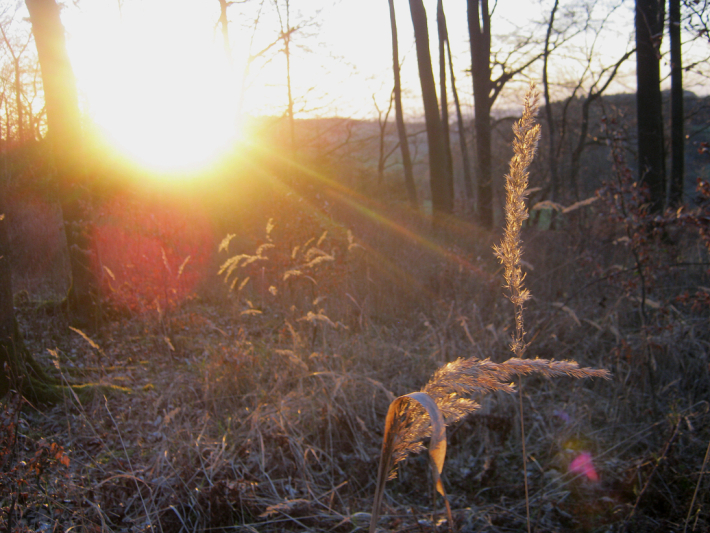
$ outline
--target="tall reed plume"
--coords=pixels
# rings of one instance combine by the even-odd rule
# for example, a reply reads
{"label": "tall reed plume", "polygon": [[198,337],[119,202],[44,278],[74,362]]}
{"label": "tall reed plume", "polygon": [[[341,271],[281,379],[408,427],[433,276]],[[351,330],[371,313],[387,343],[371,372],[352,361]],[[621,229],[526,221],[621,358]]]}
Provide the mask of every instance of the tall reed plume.
{"label": "tall reed plume", "polygon": [[524,275],[521,268],[521,259],[523,252],[522,241],[520,235],[523,222],[529,217],[526,205],[529,172],[527,171],[534,158],[540,136],[540,125],[535,123],[535,115],[537,114],[539,94],[532,83],[523,103],[523,116],[513,127],[515,138],[513,142],[514,155],[510,162],[510,172],[506,177],[506,203],[505,207],[506,225],[503,239],[500,246],[494,246],[495,255],[504,267],[505,286],[509,293],[508,297],[515,307],[515,334],[510,347],[516,357],[522,357],[525,351],[523,314],[524,304],[531,296],[529,291],[523,287]]}
{"label": "tall reed plume", "polygon": [[[506,177],[506,203],[505,207],[506,223],[504,235],[500,246],[494,246],[494,253],[504,267],[504,277],[509,298],[515,308],[515,333],[510,345],[511,351],[519,358],[523,357],[527,347],[524,338],[525,332],[523,316],[524,304],[532,296],[523,284],[525,276],[521,268],[521,259],[523,248],[520,234],[523,222],[529,217],[526,204],[529,174],[528,169],[534,158],[540,136],[540,126],[534,122],[538,109],[539,94],[532,83],[523,103],[523,114],[520,120],[514,124],[513,129],[515,138],[513,142],[514,155],[510,162],[510,172]],[[519,405],[523,463],[523,473],[528,533],[530,533],[529,491],[527,473],[527,458],[524,423],[522,382],[519,382]]]}
{"label": "tall reed plume", "polygon": [[[442,471],[446,452],[446,426],[460,420],[481,406],[470,397],[474,394],[481,396],[491,391],[515,392],[515,387],[509,382],[512,377],[537,373],[548,377],[567,376],[576,378],[599,377],[609,380],[610,374],[606,370],[580,368],[576,362],[541,359],[522,359],[526,349],[523,316],[524,303],[530,298],[530,292],[523,287],[524,275],[521,268],[522,244],[520,234],[523,222],[529,217],[525,203],[528,184],[528,168],[534,157],[541,130],[534,122],[539,95],[532,84],[525,98],[522,118],[514,125],[514,155],[510,163],[510,173],[506,178],[506,227],[501,245],[495,247],[495,254],[504,266],[504,278],[508,296],[515,308],[515,335],[509,346],[516,356],[500,364],[476,358],[458,359],[438,369],[421,391],[401,396],[392,402],[387,413],[375,495],[369,531],[375,533],[386,481],[396,476],[396,465],[412,453],[424,451],[424,439],[429,438],[429,452],[435,489],[445,498],[449,527],[453,529],[453,520],[440,475]],[[527,475],[525,479],[527,502]]]}

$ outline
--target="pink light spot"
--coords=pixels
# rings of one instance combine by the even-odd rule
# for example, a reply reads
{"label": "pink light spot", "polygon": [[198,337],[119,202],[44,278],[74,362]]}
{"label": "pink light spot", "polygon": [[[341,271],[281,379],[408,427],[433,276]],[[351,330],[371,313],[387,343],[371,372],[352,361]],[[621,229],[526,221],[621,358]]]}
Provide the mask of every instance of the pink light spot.
{"label": "pink light spot", "polygon": [[568,468],[571,473],[584,475],[591,481],[595,482],[599,480],[599,476],[593,466],[591,454],[588,452],[581,452],[572,462]]}

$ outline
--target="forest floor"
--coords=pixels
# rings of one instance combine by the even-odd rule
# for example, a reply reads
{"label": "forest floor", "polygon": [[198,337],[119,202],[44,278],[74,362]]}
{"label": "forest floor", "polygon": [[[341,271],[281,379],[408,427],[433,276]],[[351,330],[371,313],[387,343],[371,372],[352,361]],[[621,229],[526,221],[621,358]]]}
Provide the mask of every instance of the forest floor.
{"label": "forest floor", "polygon": [[[368,528],[387,408],[394,397],[421,389],[437,368],[460,357],[508,360],[512,307],[503,296],[488,240],[475,235],[463,240],[464,226],[429,235],[427,246],[360,226],[351,234],[309,221],[307,231],[280,234],[276,231],[239,244],[245,257],[259,257],[265,265],[243,277],[233,293],[215,275],[185,299],[144,311],[108,309],[106,322],[95,332],[70,329],[67,317],[29,299],[16,302],[17,317],[29,351],[66,383],[102,385],[92,397],[66,392],[62,401],[52,406],[32,405],[11,395],[1,403],[0,529],[15,531],[177,532],[182,531],[363,531]],[[524,237],[532,298],[526,313],[530,357],[576,360],[581,366],[609,369],[612,381],[527,377],[522,381],[531,531],[710,531],[708,476],[701,475],[710,439],[709,364],[710,332],[707,310],[678,302],[678,295],[705,282],[705,270],[679,278],[676,271],[660,270],[657,286],[673,288],[648,294],[647,324],[640,324],[638,289],[595,269],[621,261],[629,255],[593,247],[601,239],[570,226],[566,232],[529,230]],[[479,398],[481,409],[447,430],[448,449],[443,476],[457,531],[498,532],[527,530],[518,394],[492,393]],[[448,531],[442,498],[434,499],[426,453],[407,458],[387,487],[380,529],[399,532]],[[412,234],[425,232],[411,225]]]}

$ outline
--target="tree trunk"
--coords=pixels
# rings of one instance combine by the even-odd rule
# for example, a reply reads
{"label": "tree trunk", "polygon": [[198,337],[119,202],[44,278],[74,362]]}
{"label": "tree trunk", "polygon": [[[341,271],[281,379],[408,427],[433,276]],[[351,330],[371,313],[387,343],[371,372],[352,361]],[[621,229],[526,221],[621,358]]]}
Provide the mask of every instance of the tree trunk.
{"label": "tree trunk", "polygon": [[491,90],[490,47],[491,43],[490,28],[490,16],[488,8],[488,0],[467,0],[468,12],[468,22],[472,62],[472,72],[474,96],[475,118],[475,133],[478,170],[477,180],[478,196],[478,214],[481,225],[487,229],[492,229],[493,223],[492,155],[491,150],[491,131],[490,114],[492,101],[491,96]]}
{"label": "tree trunk", "polygon": [[373,100],[375,100],[375,106],[378,112],[379,139],[378,166],[378,185],[382,186],[384,182],[384,175],[387,157],[393,152],[386,153],[386,141],[388,120],[392,107],[394,95],[394,91],[390,96],[390,98],[387,110],[384,114],[384,119],[382,113],[373,95]]}
{"label": "tree trunk", "polygon": [[[4,213],[2,198],[0,196],[0,398],[4,397],[10,388],[11,376],[8,376],[5,370],[5,363],[12,374],[19,351],[19,340],[15,334],[16,328],[13,305],[13,299],[11,279],[11,270],[9,252],[9,243],[7,227],[8,223],[7,217]],[[4,191],[0,191],[0,195],[4,195]]]}
{"label": "tree trunk", "polygon": [[82,150],[81,125],[75,79],[67,52],[64,30],[61,22],[59,7],[54,0],[26,0],[41,69],[47,114],[48,134],[60,189],[60,202],[63,213],[72,274],[72,283],[68,296],[68,304],[75,323],[81,327],[96,328],[98,319],[98,286],[90,255],[90,240],[88,232],[88,204],[90,200]]}
{"label": "tree trunk", "polygon": [[669,205],[678,206],[683,203],[684,181],[684,121],[681,40],[681,25],[680,0],[669,0],[669,26],[671,73],[671,177],[670,182]]}
{"label": "tree trunk", "polygon": [[601,95],[598,93],[590,93],[583,103],[582,107],[579,136],[575,147],[572,153],[571,157],[569,177],[569,181],[574,200],[579,202],[580,196],[578,179],[581,168],[581,159],[587,140],[589,123],[590,105]]}
{"label": "tree trunk", "polygon": [[453,210],[453,199],[448,186],[450,179],[437,98],[429,47],[428,29],[425,11],[422,0],[410,0],[410,8],[414,31],[420,81],[424,106],[429,156],[430,180],[433,214],[435,219],[440,215],[450,214]]}
{"label": "tree trunk", "polygon": [[413,209],[418,209],[418,203],[416,187],[414,180],[412,164],[404,120],[401,98],[400,66],[398,56],[398,41],[396,21],[393,0],[389,0],[389,6],[391,22],[393,63],[395,116],[400,144],[405,181],[405,185],[407,192],[409,202]]}
{"label": "tree trunk", "polygon": [[437,24],[439,43],[440,94],[441,108],[441,121],[442,125],[445,155],[447,160],[448,181],[446,185],[447,189],[447,195],[449,195],[453,204],[454,195],[453,174],[453,163],[451,149],[449,122],[446,74],[447,67],[446,58],[446,46],[448,43],[448,35],[442,0],[438,0],[437,7]]}
{"label": "tree trunk", "polygon": [[664,208],[666,187],[663,133],[662,99],[660,85],[660,54],[659,50],[663,33],[664,13],[664,0],[636,0],[635,20],[637,69],[637,113],[639,181],[648,184],[651,197],[651,210],[657,212]]}
{"label": "tree trunk", "polygon": [[35,361],[25,347],[14,316],[10,258],[10,251],[7,226],[9,219],[5,216],[3,201],[4,191],[0,191],[0,399],[5,396],[11,388],[17,389],[32,402],[51,402],[59,398],[59,391],[54,380],[49,377]]}
{"label": "tree trunk", "polygon": [[290,144],[291,156],[295,162],[296,150],[295,117],[294,116],[294,104],[292,90],[291,67],[290,41],[292,34],[292,29],[290,25],[290,0],[286,0],[285,5],[286,14],[285,15],[285,30],[281,21],[281,35],[284,45],[284,52],[286,64],[286,78],[287,86],[288,106],[287,110],[289,125]]}
{"label": "tree trunk", "polygon": [[549,89],[548,68],[550,51],[549,44],[555,17],[558,7],[559,1],[555,0],[551,13],[545,40],[543,66],[543,86],[545,102],[545,109],[548,126],[547,138],[549,150],[551,197],[553,201],[557,199],[559,186],[558,179],[557,162],[555,140],[555,126],[552,107],[550,99]]}
{"label": "tree trunk", "polygon": [[290,53],[290,33],[289,36],[285,38],[285,54],[286,58],[287,80],[288,104],[288,112],[289,124],[290,140],[291,154],[295,159],[296,149],[295,120],[294,113],[294,104],[292,92],[291,73],[291,69],[290,62],[291,58]]}
{"label": "tree trunk", "polygon": [[219,0],[220,8],[220,13],[219,22],[221,30],[223,41],[223,45],[230,69],[232,64],[232,56],[229,35],[227,9],[229,5],[227,0]]}
{"label": "tree trunk", "polygon": [[22,100],[22,94],[21,75],[19,57],[15,57],[14,60],[15,86],[16,105],[17,109],[18,133],[18,138],[21,144],[23,142],[25,137],[24,128],[24,120]]}
{"label": "tree trunk", "polygon": [[473,189],[471,167],[465,133],[465,128],[456,86],[450,43],[447,38],[447,47],[449,67],[451,79],[451,84],[457,116],[457,122],[459,133],[459,140],[462,157],[464,188],[467,201],[471,202],[473,198]]}

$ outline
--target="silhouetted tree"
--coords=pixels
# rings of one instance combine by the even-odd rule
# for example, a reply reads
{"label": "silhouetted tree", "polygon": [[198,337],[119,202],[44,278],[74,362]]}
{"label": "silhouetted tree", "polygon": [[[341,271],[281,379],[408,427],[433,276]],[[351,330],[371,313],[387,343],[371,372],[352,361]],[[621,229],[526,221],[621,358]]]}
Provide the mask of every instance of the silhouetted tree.
{"label": "silhouetted tree", "polygon": [[50,143],[60,191],[60,203],[62,208],[71,266],[72,282],[68,297],[69,307],[77,324],[82,327],[95,327],[97,318],[97,280],[91,264],[87,209],[89,198],[84,159],[82,155],[82,135],[76,84],[66,47],[64,28],[61,22],[59,7],[55,0],[26,0],[41,69],[47,114],[48,130],[47,135]]}
{"label": "silhouetted tree", "polygon": [[[492,107],[507,82],[526,69],[543,56],[543,52],[535,53],[524,53],[521,59],[513,64],[512,55],[520,55],[523,50],[529,50],[529,45],[536,44],[534,35],[517,35],[519,42],[507,53],[491,62],[491,16],[488,0],[467,0],[469,39],[470,43],[475,115],[474,122],[477,160],[477,183],[478,195],[477,202],[479,221],[483,227],[491,229],[493,225],[493,193],[492,182],[491,121],[490,116]],[[493,78],[492,64],[500,70],[500,74]]]}
{"label": "silhouetted tree", "polygon": [[384,181],[384,176],[387,158],[393,153],[396,148],[387,152],[386,149],[386,142],[388,121],[390,113],[392,109],[394,93],[391,93],[388,107],[384,113],[379,107],[373,94],[373,99],[378,115],[379,138],[378,147],[378,164],[377,168],[378,180],[378,185],[382,185]]}
{"label": "silhouetted tree", "polygon": [[[544,136],[547,140],[548,146],[550,177],[550,196],[555,200],[561,195],[563,187],[571,192],[571,196],[579,200],[579,177],[582,166],[582,156],[589,145],[599,142],[589,136],[590,122],[590,113],[592,105],[601,98],[617,75],[621,67],[636,50],[628,48],[614,64],[599,65],[598,45],[603,42],[608,34],[604,31],[609,21],[614,19],[620,4],[606,11],[601,19],[594,18],[594,8],[597,4],[586,4],[579,15],[562,17],[562,22],[555,23],[559,8],[559,3],[555,2],[552,7],[546,33],[543,55],[543,89],[545,100],[545,113],[548,130]],[[583,33],[592,34],[584,56],[578,56],[581,69],[579,77],[558,109],[557,116],[550,95],[550,77],[549,72],[554,50],[575,36]],[[576,109],[577,100],[581,103],[579,118],[574,118],[574,127],[569,127],[572,121],[569,116],[570,109]],[[568,170],[560,170],[566,168],[562,163],[563,150],[567,146],[571,147]],[[566,58],[577,57],[576,50],[570,50],[566,52]],[[577,138],[566,141],[573,133]]]}
{"label": "silhouetted tree", "polygon": [[447,161],[448,180],[447,185],[447,193],[453,199],[454,195],[453,176],[453,165],[451,149],[449,124],[448,105],[446,74],[447,69],[446,54],[446,47],[448,43],[448,34],[442,0],[438,0],[437,5],[437,23],[439,46],[439,60],[441,119],[443,136],[445,153]]}
{"label": "silhouetted tree", "polygon": [[414,180],[412,163],[404,120],[401,96],[400,65],[399,63],[398,42],[396,19],[393,0],[389,0],[389,7],[391,23],[393,67],[394,79],[394,90],[393,94],[395,107],[395,117],[399,139],[405,181],[405,185],[409,202],[414,209],[418,208],[418,203],[416,187]]}
{"label": "silhouetted tree", "polygon": [[669,28],[671,75],[671,170],[669,200],[669,204],[675,206],[681,204],[683,200],[684,178],[684,123],[681,38],[681,0],[669,0]]}
{"label": "silhouetted tree", "polygon": [[457,120],[459,135],[459,140],[462,157],[463,176],[465,193],[468,200],[473,200],[473,188],[471,167],[468,149],[466,141],[465,128],[459,100],[453,66],[453,61],[451,52],[450,43],[447,38],[447,44],[448,60],[451,79],[452,94],[454,98],[454,102],[457,115]]}
{"label": "silhouetted tree", "polygon": [[493,199],[492,176],[491,133],[490,113],[493,101],[491,94],[492,87],[490,62],[491,44],[490,14],[488,7],[488,0],[467,0],[468,23],[472,63],[472,73],[474,97],[476,150],[478,171],[477,176],[478,202],[477,208],[479,220],[482,225],[490,230],[493,226]]}
{"label": "silhouetted tree", "polygon": [[648,184],[651,197],[651,210],[660,211],[664,208],[666,182],[663,131],[662,101],[660,85],[660,48],[664,26],[664,0],[636,0],[635,6],[637,101],[638,152],[639,180]]}
{"label": "silhouetted tree", "polygon": [[4,190],[0,190],[0,398],[4,397],[12,386],[16,388],[26,397],[36,401],[47,402],[56,400],[59,396],[55,380],[48,376],[36,362],[27,349],[19,332],[17,322],[14,314],[8,230],[8,218],[4,213],[4,206],[3,202]]}
{"label": "silhouetted tree", "polygon": [[283,51],[286,63],[286,75],[288,103],[287,111],[289,123],[290,141],[292,156],[294,156],[296,151],[295,128],[294,105],[292,90],[291,65],[291,40],[293,33],[299,29],[291,26],[290,7],[290,0],[285,0],[283,12],[279,5],[278,1],[274,2],[278,15],[280,26],[280,38],[283,43]]}
{"label": "silhouetted tree", "polygon": [[425,114],[429,155],[430,181],[433,211],[434,215],[448,214],[453,211],[453,192],[449,186],[451,182],[444,140],[443,129],[440,116],[429,48],[428,28],[425,9],[422,0],[410,0],[410,8],[414,31],[420,81]]}
{"label": "silhouetted tree", "polygon": [[232,62],[232,57],[229,33],[229,26],[227,12],[228,7],[234,3],[226,0],[218,0],[220,5],[220,14],[219,21],[221,33],[222,33],[223,45],[230,66]]}
{"label": "silhouetted tree", "polygon": [[546,34],[543,55],[543,71],[542,76],[545,105],[545,112],[548,128],[546,137],[549,151],[550,182],[551,188],[551,197],[553,200],[557,199],[558,193],[558,180],[555,135],[555,126],[549,90],[548,68],[550,53],[550,40],[553,30],[555,17],[559,4],[559,0],[555,0],[550,14],[550,18]]}
{"label": "silhouetted tree", "polygon": [[22,55],[29,44],[30,38],[16,51],[9,41],[4,29],[0,25],[0,32],[13,60],[14,80],[14,87],[16,107],[18,132],[17,133],[17,138],[21,143],[25,138],[25,124],[22,99],[23,93],[22,89],[20,60]]}

